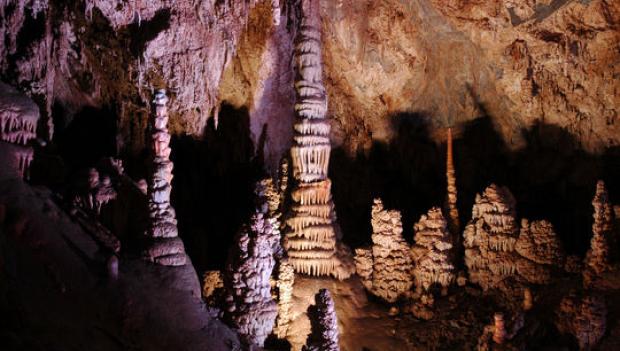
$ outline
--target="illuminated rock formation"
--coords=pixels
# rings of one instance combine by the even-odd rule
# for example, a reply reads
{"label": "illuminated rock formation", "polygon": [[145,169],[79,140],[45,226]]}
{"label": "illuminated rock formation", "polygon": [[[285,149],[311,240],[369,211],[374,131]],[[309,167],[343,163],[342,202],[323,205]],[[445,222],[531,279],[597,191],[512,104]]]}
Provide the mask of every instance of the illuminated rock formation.
{"label": "illuminated rock formation", "polygon": [[280,24],[281,10],[280,4],[280,0],[271,0],[272,12],[272,19],[275,26],[277,26]]}
{"label": "illuminated rock formation", "polygon": [[203,285],[202,294],[205,299],[208,300],[214,295],[216,291],[223,288],[223,280],[222,275],[220,271],[206,271],[203,276]]}
{"label": "illuminated rock formation", "polygon": [[291,319],[292,297],[295,278],[294,267],[288,263],[288,259],[282,258],[279,263],[277,269],[277,278],[276,282],[278,303],[278,313],[276,321],[275,334],[280,338],[284,338],[287,334],[288,329]]}
{"label": "illuminated rock formation", "polygon": [[346,279],[351,272],[338,256],[337,240],[334,211],[331,193],[331,182],[328,177],[328,170],[331,147],[329,136],[330,132],[330,124],[326,118],[327,104],[326,92],[322,80],[321,26],[318,0],[303,0],[301,4],[302,19],[295,42],[295,56],[297,75],[295,82],[296,94],[294,134],[294,144],[291,148],[292,171],[295,182],[291,195],[292,199],[291,217],[286,222],[288,227],[284,244],[289,256],[290,262],[297,272],[314,275],[332,275],[339,279]]}
{"label": "illuminated rock formation", "polygon": [[169,120],[166,104],[168,100],[164,90],[157,90],[154,100],[154,114],[152,122],[152,150],[153,154],[152,175],[148,185],[149,226],[147,230],[147,247],[144,253],[145,259],[158,264],[170,266],[178,266],[186,264],[187,258],[182,240],[178,236],[176,215],[170,201],[172,174],[173,165],[169,158],[171,151],[169,146],[170,138],[167,126]]}
{"label": "illuminated rock formation", "polygon": [[304,351],[340,351],[338,324],[334,303],[328,290],[322,288],[315,296],[315,305],[309,307],[308,314],[311,324],[311,333],[308,337],[306,344],[302,349]]}
{"label": "illuminated rock formation", "polygon": [[472,220],[466,227],[464,233],[465,261],[468,271],[470,281],[478,284],[485,290],[495,287],[506,277],[514,274],[516,270],[517,255],[514,251],[518,235],[518,230],[515,218],[515,200],[508,189],[493,184],[486,189],[482,195],[478,194],[472,211]]}
{"label": "illuminated rock formation", "polygon": [[556,314],[556,326],[560,332],[573,335],[577,339],[580,350],[589,350],[593,349],[605,333],[606,329],[607,310],[605,302],[602,296],[592,295],[579,296],[575,293],[571,293],[562,300]]}
{"label": "illuminated rock formation", "polygon": [[503,313],[498,312],[493,315],[492,324],[485,326],[481,337],[479,338],[477,350],[482,351],[494,350],[498,349],[493,345],[502,345],[500,349],[503,350],[517,350],[520,348],[512,346],[509,341],[513,339],[522,328],[524,324],[524,318],[523,314],[519,313],[512,319],[506,320]]}
{"label": "illuminated rock formation", "polygon": [[560,241],[551,223],[545,220],[529,222],[527,219],[522,219],[520,234],[515,247],[515,251],[521,256],[517,261],[517,273],[529,283],[540,284],[545,284],[549,282],[551,278],[553,269],[559,269],[564,266],[565,255]]}
{"label": "illuminated rock formation", "polygon": [[[390,302],[394,302],[403,294],[409,290],[413,282],[411,273],[412,265],[410,254],[410,248],[402,236],[402,230],[401,214],[395,210],[384,210],[381,199],[375,199],[372,209],[372,222],[373,232],[372,236],[373,246],[368,250],[357,250],[356,267],[365,285],[370,292]],[[369,275],[368,266],[371,261],[372,271]]]}
{"label": "illuminated rock formation", "polygon": [[36,129],[39,118],[39,110],[37,106],[33,101],[10,86],[0,83],[0,141],[8,143],[7,147],[13,155],[13,166],[19,173],[22,178],[27,176],[28,169],[33,159],[33,150],[29,143],[36,138]]}
{"label": "illuminated rock formation", "polygon": [[117,192],[112,184],[111,178],[106,175],[101,175],[96,168],[90,168],[85,176],[85,179],[79,184],[73,197],[72,204],[96,216],[100,215],[102,206],[117,198]]}
{"label": "illuminated rock formation", "polygon": [[273,245],[274,229],[271,223],[259,209],[252,215],[249,225],[244,225],[237,239],[237,244],[229,257],[224,278],[224,285],[226,292],[226,302],[225,319],[240,335],[242,340],[247,344],[262,347],[266,339],[273,329],[278,311],[276,302],[272,300],[270,278],[275,265],[275,260],[273,254]]}
{"label": "illuminated rock formation", "polygon": [[448,128],[447,135],[447,146],[446,169],[447,189],[447,193],[445,205],[445,210],[448,220],[448,227],[450,232],[453,237],[453,242],[455,243],[460,242],[460,223],[457,205],[457,198],[456,175],[454,167],[452,129]]}
{"label": "illuminated rock formation", "polygon": [[288,189],[289,185],[289,161],[287,157],[283,157],[280,162],[278,176],[278,184],[280,195],[280,212],[283,212],[283,207],[285,203]]}
{"label": "illuminated rock formation", "polygon": [[280,230],[280,198],[279,194],[276,190],[271,178],[267,177],[256,183],[254,192],[255,194],[255,203],[257,211],[261,213],[265,219],[270,224],[269,239],[272,245],[272,251],[275,259],[278,259],[284,255],[281,241],[282,241]]}
{"label": "illuminated rock formation", "polygon": [[446,222],[440,208],[435,207],[430,209],[427,215],[422,215],[419,222],[415,224],[414,229],[415,233],[414,238],[415,243],[411,249],[411,256],[413,260],[415,283],[417,292],[427,291],[434,284],[439,284],[442,288],[442,290],[445,294],[449,285],[454,281],[455,277],[451,251],[453,247],[450,233],[448,231]]}
{"label": "illuminated rock formation", "polygon": [[613,235],[613,231],[614,215],[612,206],[609,200],[607,191],[604,182],[599,180],[597,184],[595,196],[592,202],[594,209],[593,217],[594,221],[592,228],[591,246],[585,258],[585,265],[584,276],[586,283],[594,276],[598,275],[610,269],[610,263],[612,251],[612,245],[614,244]]}

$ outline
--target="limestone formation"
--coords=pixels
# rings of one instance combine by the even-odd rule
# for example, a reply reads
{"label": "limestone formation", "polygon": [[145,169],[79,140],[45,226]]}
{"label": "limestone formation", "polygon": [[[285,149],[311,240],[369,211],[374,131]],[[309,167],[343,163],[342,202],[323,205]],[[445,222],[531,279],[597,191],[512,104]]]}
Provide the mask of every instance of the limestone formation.
{"label": "limestone formation", "polygon": [[457,195],[456,176],[453,157],[453,148],[452,129],[448,127],[447,136],[447,146],[446,169],[447,189],[447,193],[445,205],[445,210],[448,220],[448,227],[453,238],[454,243],[460,242],[460,223],[457,205]]}
{"label": "limestone formation", "polygon": [[112,183],[110,176],[100,174],[96,168],[90,168],[82,180],[78,185],[72,200],[72,204],[95,216],[99,216],[101,212],[102,207],[117,197],[117,192]]}
{"label": "limestone formation", "polygon": [[[381,199],[375,199],[372,211],[372,222],[373,232],[372,237],[373,245],[371,249],[365,250],[356,250],[356,268],[366,287],[374,294],[389,302],[395,302],[403,294],[409,290],[413,282],[411,273],[412,265],[409,246],[402,236],[402,230],[401,214],[395,210],[385,210]],[[368,269],[372,266],[372,272]]]}
{"label": "limestone formation", "polygon": [[166,106],[168,99],[164,90],[157,90],[154,100],[154,112],[151,129],[152,151],[153,155],[152,174],[148,186],[149,225],[147,231],[147,247],[144,252],[144,256],[147,260],[161,265],[172,266],[179,266],[188,263],[183,242],[178,236],[177,222],[175,211],[170,202],[173,163],[169,159],[171,151],[169,144],[171,137],[167,128],[169,118]]}
{"label": "limestone formation", "polygon": [[442,287],[442,291],[447,292],[447,288],[455,280],[454,267],[452,260],[453,255],[451,251],[453,247],[451,235],[448,231],[446,222],[440,208],[435,207],[430,209],[427,215],[422,215],[419,222],[415,224],[414,229],[415,233],[414,238],[415,243],[411,249],[411,255],[414,267],[413,272],[415,279],[415,284],[417,292],[428,291],[432,284],[437,284]]}
{"label": "limestone formation", "polygon": [[326,94],[322,79],[321,25],[318,0],[303,0],[301,4],[302,19],[295,42],[295,58],[297,73],[295,84],[296,94],[294,134],[293,146],[291,147],[292,173],[295,183],[291,193],[292,201],[291,215],[286,222],[288,227],[284,244],[291,263],[297,272],[314,275],[332,275],[339,279],[346,279],[351,274],[338,256],[337,240],[335,218],[331,192],[331,182],[328,177],[328,170],[331,147],[329,136],[330,132],[330,124],[326,118],[327,104]]}
{"label": "limestone formation", "polygon": [[605,333],[606,329],[607,308],[603,296],[586,294],[582,296],[573,292],[562,300],[556,314],[556,325],[561,332],[573,335],[577,339],[580,350],[590,350],[594,348]]}
{"label": "limestone formation", "polygon": [[27,176],[28,169],[33,159],[33,150],[29,143],[36,138],[36,129],[39,118],[39,110],[36,104],[31,100],[10,86],[0,83],[0,140],[10,144],[9,147],[14,159],[14,167],[22,178]]}
{"label": "limestone formation", "polygon": [[598,275],[610,269],[610,264],[612,252],[612,245],[614,244],[613,235],[613,231],[614,215],[612,206],[609,200],[607,191],[604,182],[599,180],[597,184],[595,196],[592,202],[594,209],[593,217],[594,221],[592,228],[592,233],[591,246],[585,258],[585,266],[584,277],[586,281],[590,280],[592,276]]}
{"label": "limestone formation", "polygon": [[249,225],[244,225],[237,238],[237,245],[230,254],[224,277],[224,285],[226,293],[225,299],[226,303],[225,318],[230,325],[240,334],[242,340],[248,345],[255,345],[262,347],[266,339],[273,329],[278,312],[276,302],[272,300],[270,279],[275,263],[273,252],[273,245],[274,229],[265,214],[258,209],[252,216]]}
{"label": "limestone formation", "polygon": [[295,277],[293,266],[289,264],[287,258],[281,258],[277,268],[277,279],[276,283],[278,303],[278,313],[276,321],[275,334],[280,338],[284,338],[287,334],[288,328],[292,317],[291,315],[293,288]]}
{"label": "limestone formation", "polygon": [[223,288],[223,280],[222,275],[220,271],[206,271],[203,276],[203,285],[202,294],[204,299],[209,300],[216,292],[216,291]]}
{"label": "limestone formation", "polygon": [[486,189],[482,195],[478,194],[472,211],[472,220],[466,227],[464,233],[465,261],[468,271],[470,281],[478,284],[486,290],[493,287],[497,287],[503,279],[515,273],[516,269],[517,255],[514,251],[519,231],[516,222],[515,201],[509,189],[492,184]]}
{"label": "limestone formation", "polygon": [[544,284],[550,281],[553,268],[558,270],[564,266],[565,256],[561,243],[551,223],[545,220],[529,222],[527,219],[522,219],[520,234],[515,247],[515,251],[521,256],[517,262],[517,273],[529,283],[540,284]]}
{"label": "limestone formation", "polygon": [[272,252],[276,260],[284,256],[282,245],[282,239],[280,231],[280,219],[281,215],[280,210],[280,198],[279,194],[276,190],[271,178],[267,177],[256,183],[254,192],[255,196],[255,204],[256,208],[270,224],[270,237],[269,239],[272,244]]}
{"label": "limestone formation", "polygon": [[311,333],[308,337],[306,344],[302,349],[304,351],[340,351],[338,324],[334,303],[328,290],[322,288],[315,296],[315,305],[308,308],[308,313],[311,323]]}

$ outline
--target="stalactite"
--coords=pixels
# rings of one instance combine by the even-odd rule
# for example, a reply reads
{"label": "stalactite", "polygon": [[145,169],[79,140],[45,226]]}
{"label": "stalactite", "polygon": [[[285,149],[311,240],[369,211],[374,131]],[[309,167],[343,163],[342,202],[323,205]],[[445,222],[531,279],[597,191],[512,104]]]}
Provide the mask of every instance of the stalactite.
{"label": "stalactite", "polygon": [[100,215],[102,207],[117,197],[117,192],[113,185],[109,175],[101,175],[99,171],[95,168],[90,168],[76,189],[74,196],[73,194],[72,205],[73,205],[82,209],[86,212],[96,217]]}
{"label": "stalactite", "polygon": [[328,290],[322,288],[315,296],[315,305],[308,308],[308,313],[311,323],[311,333],[308,337],[306,344],[301,351],[340,351],[338,324],[334,303]]}
{"label": "stalactite", "polygon": [[453,243],[457,243],[460,242],[460,223],[457,205],[457,195],[456,176],[453,158],[453,146],[452,129],[448,127],[447,136],[447,145],[446,168],[447,189],[447,193],[445,205],[445,213],[447,214],[448,222],[448,227],[453,238]]}
{"label": "stalactite", "polygon": [[414,225],[415,234],[414,239],[415,243],[411,250],[414,268],[413,271],[417,291],[421,293],[423,290],[428,291],[432,284],[439,284],[442,288],[442,292],[446,293],[448,286],[455,280],[454,267],[452,260],[453,256],[451,251],[453,247],[452,243],[451,236],[447,229],[447,223],[441,211],[438,207],[431,208],[427,215],[422,215],[420,221]]}
{"label": "stalactite", "polygon": [[152,147],[153,157],[152,174],[148,187],[149,226],[147,232],[147,247],[143,254],[145,259],[158,264],[170,266],[178,266],[187,264],[187,259],[183,242],[178,236],[176,214],[170,202],[171,185],[173,165],[169,158],[171,151],[169,146],[170,136],[167,127],[169,117],[166,106],[168,99],[164,90],[157,90],[154,100],[154,113],[152,123]]}
{"label": "stalactite", "polygon": [[295,84],[297,101],[295,105],[296,119],[294,127],[294,144],[291,148],[292,174],[295,180],[295,185],[291,192],[292,202],[292,213],[286,222],[287,228],[284,244],[291,263],[297,272],[314,275],[332,275],[339,279],[346,279],[351,273],[349,267],[340,256],[338,252],[347,252],[338,248],[335,230],[335,217],[331,193],[331,183],[327,176],[331,149],[329,135],[331,126],[326,118],[327,99],[322,80],[321,26],[318,0],[305,0],[301,2],[302,8],[302,20],[295,42],[295,55],[297,74]]}
{"label": "stalactite", "polygon": [[613,208],[609,200],[608,194],[603,181],[599,180],[597,183],[595,196],[592,202],[594,209],[593,215],[594,221],[592,228],[592,233],[591,246],[586,256],[585,261],[584,280],[586,284],[590,282],[593,277],[597,276],[610,269],[610,263],[614,241],[613,234],[614,215]]}

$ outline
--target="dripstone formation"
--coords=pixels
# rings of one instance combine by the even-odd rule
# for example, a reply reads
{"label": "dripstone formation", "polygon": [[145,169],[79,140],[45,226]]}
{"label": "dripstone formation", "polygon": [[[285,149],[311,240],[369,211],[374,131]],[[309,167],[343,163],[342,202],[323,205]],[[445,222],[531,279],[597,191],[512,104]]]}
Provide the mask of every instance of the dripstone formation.
{"label": "dripstone formation", "polygon": [[373,246],[369,249],[356,249],[356,269],[366,288],[372,293],[390,302],[395,302],[400,296],[408,291],[413,283],[411,274],[412,266],[410,254],[410,248],[402,236],[402,227],[401,214],[395,210],[385,210],[381,199],[375,199],[372,210],[372,222],[373,232],[372,236]]}
{"label": "dripstone formation", "polygon": [[14,168],[18,170],[19,174],[22,178],[26,176],[29,166],[33,159],[33,148],[29,145],[32,140],[36,138],[36,129],[40,114],[38,108],[34,102],[10,86],[0,83],[0,141],[8,143],[4,146],[8,148],[13,156]]}
{"label": "dripstone formation", "polygon": [[328,290],[322,288],[315,296],[315,305],[309,307],[308,312],[311,324],[311,333],[308,337],[307,344],[301,349],[304,351],[339,351],[339,340],[338,323],[334,303]]}
{"label": "dripstone formation", "polygon": [[415,243],[411,249],[411,253],[414,265],[413,274],[415,278],[415,284],[417,292],[426,291],[434,284],[439,284],[442,288],[442,292],[447,292],[447,288],[455,280],[454,267],[452,263],[452,247],[451,236],[447,228],[447,223],[439,207],[435,207],[430,209],[427,215],[422,215],[420,221],[414,225],[415,234],[414,239]]}
{"label": "dripstone formation", "polygon": [[284,244],[291,263],[297,272],[314,275],[332,275],[340,280],[346,278],[351,274],[338,257],[337,238],[335,226],[335,218],[331,192],[331,182],[328,176],[328,170],[331,147],[329,136],[331,127],[326,117],[327,99],[322,77],[321,24],[318,0],[303,0],[301,4],[302,19],[295,41],[295,57],[297,72],[295,83],[296,94],[294,134],[293,146],[291,148],[292,170],[294,181],[291,195],[292,199],[291,215],[286,222],[288,227]]}
{"label": "dripstone formation", "polygon": [[446,215],[448,219],[448,227],[455,243],[460,239],[460,223],[457,205],[457,198],[456,175],[453,157],[453,146],[452,129],[448,127],[447,136],[447,144],[446,167],[447,192],[445,206]]}
{"label": "dripstone formation", "polygon": [[249,345],[256,345],[262,347],[268,335],[272,332],[278,312],[278,306],[272,298],[270,280],[275,264],[273,252],[274,238],[279,236],[265,212],[266,207],[258,207],[252,216],[249,225],[244,225],[240,232],[236,241],[237,245],[229,257],[224,278],[224,285],[226,292],[226,303],[225,318],[228,322],[240,335],[242,340]]}
{"label": "dripstone formation", "polygon": [[182,240],[178,236],[177,222],[175,211],[170,202],[173,163],[169,159],[171,151],[169,146],[170,136],[167,127],[169,117],[166,105],[168,99],[164,90],[158,90],[153,101],[154,105],[154,113],[152,123],[151,145],[153,154],[152,175],[149,181],[148,190],[149,226],[147,230],[147,247],[144,253],[146,259],[157,264],[171,266],[178,266],[187,264],[187,258]]}
{"label": "dripstone formation", "polygon": [[556,326],[560,332],[573,335],[577,339],[580,350],[589,350],[593,348],[605,334],[606,328],[607,308],[604,300],[602,296],[586,294],[582,295],[572,292],[562,300],[556,312]]}
{"label": "dripstone formation", "polygon": [[603,181],[597,181],[596,192],[592,204],[594,208],[592,231],[591,246],[586,256],[585,261],[584,279],[587,283],[594,277],[610,269],[610,263],[612,252],[612,248],[615,243],[613,236],[614,215],[613,208],[609,200],[608,194]]}

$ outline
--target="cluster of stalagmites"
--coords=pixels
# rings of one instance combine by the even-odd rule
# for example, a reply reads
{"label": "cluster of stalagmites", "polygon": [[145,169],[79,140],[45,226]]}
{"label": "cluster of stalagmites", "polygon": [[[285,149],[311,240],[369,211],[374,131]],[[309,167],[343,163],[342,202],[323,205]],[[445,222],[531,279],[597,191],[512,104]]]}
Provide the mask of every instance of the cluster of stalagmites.
{"label": "cluster of stalagmites", "polygon": [[355,263],[357,272],[366,288],[372,293],[389,302],[395,302],[400,296],[409,291],[413,282],[411,271],[412,265],[409,246],[402,236],[402,226],[401,215],[397,210],[385,210],[381,199],[375,199],[372,209],[372,222],[373,232],[372,236],[373,246],[367,249],[362,248],[356,249]]}
{"label": "cluster of stalagmites", "polygon": [[415,284],[417,292],[427,291],[434,284],[441,285],[443,293],[446,293],[449,285],[453,282],[455,277],[451,250],[453,246],[451,240],[451,236],[448,230],[446,221],[440,209],[436,207],[429,210],[428,214],[422,216],[419,222],[415,224],[414,228],[415,234],[414,239],[415,243],[411,250],[414,268],[413,273],[415,280]]}
{"label": "cluster of stalagmites", "polygon": [[10,149],[14,157],[15,167],[19,172],[21,177],[26,176],[29,166],[33,159],[33,149],[29,144],[31,140],[36,139],[36,129],[39,118],[39,112],[38,108],[34,102],[11,87],[0,82],[0,140],[11,144]]}
{"label": "cluster of stalagmites", "polygon": [[295,54],[297,73],[295,84],[296,94],[294,134],[294,144],[291,148],[292,169],[295,183],[291,193],[292,201],[291,215],[286,222],[287,228],[284,244],[291,263],[297,272],[313,275],[331,275],[339,279],[346,279],[351,273],[350,268],[339,256],[335,226],[335,218],[331,193],[331,181],[327,177],[331,147],[329,136],[331,126],[326,118],[327,99],[322,80],[321,26],[318,0],[302,1],[302,19],[295,43]]}
{"label": "cluster of stalagmites", "polygon": [[147,231],[147,241],[144,255],[146,259],[158,264],[170,266],[179,266],[187,263],[187,257],[182,240],[178,236],[178,232],[176,216],[174,209],[171,205],[170,201],[173,164],[169,158],[171,151],[169,145],[171,137],[167,127],[169,117],[166,105],[168,100],[164,90],[158,90],[154,99],[154,114],[151,127],[152,149],[153,154],[152,173],[148,186],[148,193],[149,225]]}
{"label": "cluster of stalagmites", "polygon": [[229,257],[224,278],[224,285],[226,292],[225,301],[226,305],[225,318],[238,332],[247,345],[256,345],[262,347],[267,337],[273,331],[278,311],[278,307],[272,296],[271,277],[275,266],[274,249],[279,246],[280,237],[276,222],[269,214],[269,206],[265,196],[265,183],[259,183],[256,188],[258,207],[251,217],[248,225],[244,225],[237,238],[237,245]]}
{"label": "cluster of stalagmites", "polygon": [[556,312],[556,326],[560,332],[573,335],[577,340],[581,350],[589,350],[593,348],[604,335],[606,330],[606,322],[607,310],[604,299],[601,296],[588,294],[582,295],[573,292],[562,300]]}
{"label": "cluster of stalagmites", "polygon": [[593,278],[607,271],[611,268],[610,260],[612,255],[612,249],[617,243],[614,237],[613,227],[614,225],[614,213],[613,208],[609,200],[608,194],[603,181],[598,181],[596,188],[596,192],[592,204],[594,209],[593,216],[594,222],[592,228],[593,235],[591,239],[590,247],[585,259],[585,268],[583,274],[585,283],[589,284]]}
{"label": "cluster of stalagmites", "polygon": [[482,195],[477,195],[472,214],[472,219],[465,229],[464,233],[465,261],[471,282],[479,284],[484,290],[492,288],[510,288],[509,282],[516,282],[540,284],[546,283],[550,280],[553,267],[562,266],[564,258],[559,240],[550,223],[546,221],[538,221],[530,222],[524,218],[520,232],[517,224],[514,198],[508,189],[491,184]]}
{"label": "cluster of stalagmites", "polygon": [[334,303],[328,290],[322,288],[315,296],[315,305],[309,307],[308,314],[311,324],[311,333],[308,337],[306,344],[302,349],[304,351],[339,351],[339,338],[338,323]]}
{"label": "cluster of stalagmites", "polygon": [[114,187],[110,175],[103,175],[95,168],[90,168],[77,185],[76,192],[72,200],[73,205],[97,216],[101,213],[102,206],[117,198],[117,192]]}
{"label": "cluster of stalagmites", "polygon": [[524,318],[523,314],[518,314],[511,320],[506,321],[505,317],[503,313],[495,313],[493,316],[492,323],[484,328],[483,332],[478,342],[477,351],[487,351],[497,349],[492,345],[503,345],[502,350],[518,350],[507,343],[517,334],[524,324]]}

